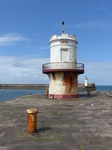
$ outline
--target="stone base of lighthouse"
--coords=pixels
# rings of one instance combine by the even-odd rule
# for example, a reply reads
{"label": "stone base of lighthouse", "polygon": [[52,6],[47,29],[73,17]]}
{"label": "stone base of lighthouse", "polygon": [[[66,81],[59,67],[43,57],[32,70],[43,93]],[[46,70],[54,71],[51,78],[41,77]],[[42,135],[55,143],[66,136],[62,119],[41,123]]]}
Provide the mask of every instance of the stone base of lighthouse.
{"label": "stone base of lighthouse", "polygon": [[69,98],[73,98],[78,97],[78,89],[77,84],[78,86],[77,74],[73,72],[52,72],[54,73],[49,73],[49,93],[48,97],[51,98],[62,99]]}

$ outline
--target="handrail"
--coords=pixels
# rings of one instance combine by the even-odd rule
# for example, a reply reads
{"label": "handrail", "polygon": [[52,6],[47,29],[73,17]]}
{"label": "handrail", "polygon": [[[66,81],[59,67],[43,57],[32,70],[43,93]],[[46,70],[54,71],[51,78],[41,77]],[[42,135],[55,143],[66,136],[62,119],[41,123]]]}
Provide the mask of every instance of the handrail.
{"label": "handrail", "polygon": [[42,68],[43,72],[44,72],[48,71],[53,70],[51,71],[56,70],[54,71],[59,70],[57,71],[64,70],[69,70],[67,71],[72,70],[74,70],[79,71],[77,70],[85,72],[84,71],[84,64],[75,62],[50,62],[52,63],[47,63],[42,65]]}

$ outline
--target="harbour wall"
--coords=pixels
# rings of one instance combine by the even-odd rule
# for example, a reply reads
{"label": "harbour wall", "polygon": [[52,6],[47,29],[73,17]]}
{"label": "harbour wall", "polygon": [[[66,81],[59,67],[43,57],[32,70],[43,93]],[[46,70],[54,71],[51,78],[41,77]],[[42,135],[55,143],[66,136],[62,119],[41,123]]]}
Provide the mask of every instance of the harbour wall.
{"label": "harbour wall", "polygon": [[[32,89],[37,90],[48,90],[49,88],[49,84],[0,84],[0,89],[31,89],[34,90]],[[92,91],[96,90],[95,87],[95,83],[89,83],[88,86],[85,86],[84,83],[80,83],[79,85],[78,83],[78,90],[87,90],[85,91],[89,90],[93,90]]]}
{"label": "harbour wall", "polygon": [[47,90],[49,86],[48,84],[0,84],[0,89],[32,89],[43,90]]}

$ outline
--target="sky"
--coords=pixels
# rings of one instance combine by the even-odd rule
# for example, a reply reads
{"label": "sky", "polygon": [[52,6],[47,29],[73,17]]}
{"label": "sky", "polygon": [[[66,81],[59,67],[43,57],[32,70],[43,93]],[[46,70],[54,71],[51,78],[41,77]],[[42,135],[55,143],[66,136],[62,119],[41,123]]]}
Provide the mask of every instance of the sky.
{"label": "sky", "polygon": [[49,79],[47,75],[42,74],[42,64],[49,63],[50,59],[50,52],[49,43],[50,37],[54,34],[61,35],[62,29],[62,21],[66,22],[65,23],[65,32],[69,34],[75,34],[77,38],[78,42],[77,49],[77,62],[84,63],[85,70],[84,74],[78,76],[78,82],[83,84],[86,75],[89,83],[94,83],[97,85],[112,85],[112,0],[55,0],[57,1],[51,0],[0,0],[0,84],[44,84],[49,83]]}

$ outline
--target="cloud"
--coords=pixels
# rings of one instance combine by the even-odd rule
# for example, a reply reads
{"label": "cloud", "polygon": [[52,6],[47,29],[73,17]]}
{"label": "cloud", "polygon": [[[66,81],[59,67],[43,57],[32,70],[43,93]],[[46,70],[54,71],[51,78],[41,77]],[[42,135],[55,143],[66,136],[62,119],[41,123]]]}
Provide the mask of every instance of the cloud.
{"label": "cloud", "polygon": [[[86,61],[85,66],[86,72],[87,72],[91,75],[97,74],[98,77],[99,75],[99,77],[103,74],[105,76],[111,76],[112,74],[112,62],[91,62],[87,63]],[[108,75],[107,73],[108,71]]]}
{"label": "cloud", "polygon": [[20,35],[16,34],[5,34],[7,35],[0,36],[0,46],[7,46],[15,44],[17,42],[29,41],[28,40],[28,39]]}
{"label": "cloud", "polygon": [[88,28],[92,27],[104,29],[112,29],[112,22],[105,22],[93,21],[90,21],[86,22],[78,24],[72,25],[68,24],[67,27],[70,28]]}
{"label": "cloud", "polygon": [[44,46],[40,45],[42,46],[36,45],[28,45],[30,46],[25,46],[30,49],[31,48],[32,49],[36,48],[36,50],[38,46],[38,50],[44,50],[42,51],[47,50],[51,49],[50,48],[48,44],[48,46]]}
{"label": "cloud", "polygon": [[6,56],[0,56],[0,65],[1,63],[0,68],[1,71],[0,76],[1,81],[2,85],[4,83],[48,83],[49,79],[48,81],[48,76],[43,74],[42,73],[42,64],[47,63],[45,62],[49,62],[49,59],[47,58],[21,58]]}
{"label": "cloud", "polygon": [[49,46],[43,46],[38,49],[44,50],[49,49]]}
{"label": "cloud", "polygon": [[[26,84],[41,83],[39,84],[49,83],[49,79],[48,76],[42,73],[42,64],[47,63],[49,63],[49,58],[20,58],[8,56],[0,56],[0,83],[3,84],[3,83],[7,84],[14,83],[12,84],[21,83]],[[112,85],[112,62],[84,62],[85,68],[85,73],[80,75],[79,75],[78,79],[79,83],[84,83],[84,79],[86,75],[88,77],[88,81],[89,83],[93,83],[93,82],[97,85]]]}
{"label": "cloud", "polygon": [[29,48],[33,48],[37,46],[34,45],[30,45],[25,47]]}
{"label": "cloud", "polygon": [[84,62],[85,68],[85,72],[84,74],[79,76],[80,82],[84,82],[85,75],[86,76],[87,76],[89,80],[89,82],[94,82],[98,85],[112,85],[112,79],[111,81],[112,75],[112,62]]}

